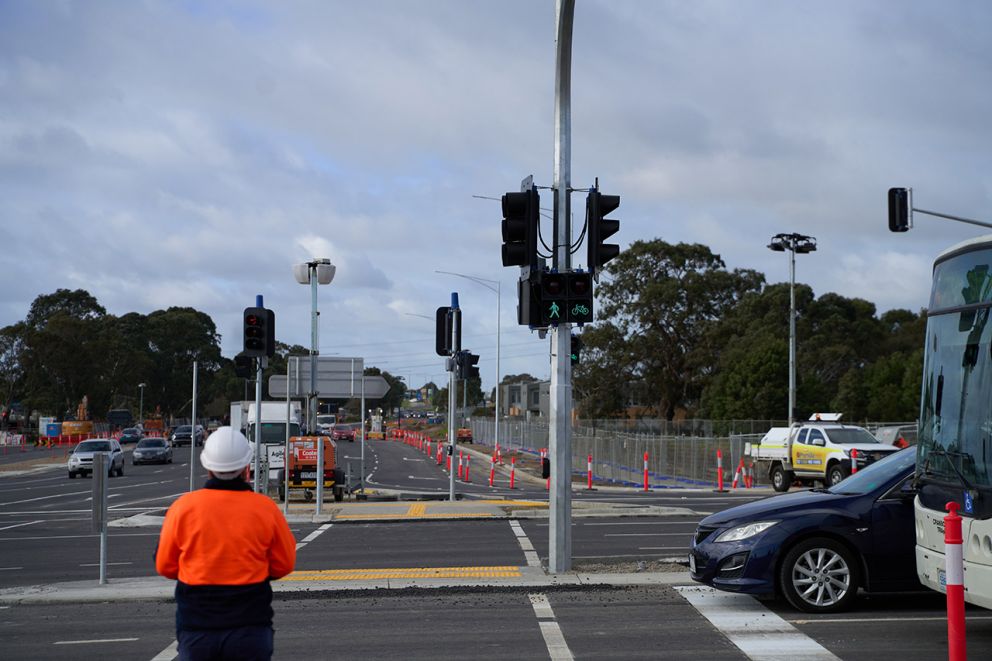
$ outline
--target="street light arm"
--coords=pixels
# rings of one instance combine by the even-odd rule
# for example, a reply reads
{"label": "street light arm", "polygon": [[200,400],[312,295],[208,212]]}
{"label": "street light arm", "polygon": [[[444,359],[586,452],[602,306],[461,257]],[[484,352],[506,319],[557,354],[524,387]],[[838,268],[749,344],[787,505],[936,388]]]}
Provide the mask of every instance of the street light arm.
{"label": "street light arm", "polygon": [[497,294],[499,290],[491,285],[499,285],[498,281],[479,277],[452,272],[437,270],[434,273],[451,275],[467,279],[483,286]]}

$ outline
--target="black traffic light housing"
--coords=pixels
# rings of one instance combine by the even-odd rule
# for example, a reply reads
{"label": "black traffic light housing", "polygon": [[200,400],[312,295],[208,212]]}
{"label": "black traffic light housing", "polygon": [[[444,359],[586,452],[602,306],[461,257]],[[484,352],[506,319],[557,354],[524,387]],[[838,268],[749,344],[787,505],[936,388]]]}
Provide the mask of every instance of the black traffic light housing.
{"label": "black traffic light housing", "polygon": [[502,208],[503,212],[502,229],[503,244],[502,249],[502,266],[516,266],[536,268],[538,257],[537,251],[540,217],[540,199],[537,189],[532,185],[522,192],[508,192],[502,196]]}
{"label": "black traffic light housing", "polygon": [[436,354],[440,356],[449,356],[460,347],[461,337],[461,328],[460,323],[457,329],[457,336],[455,340],[456,347],[452,348],[452,333],[451,329],[452,321],[452,307],[439,307],[436,311]]}
{"label": "black traffic light housing", "polygon": [[249,307],[244,310],[244,321],[243,354],[249,358],[270,357],[274,355],[275,350],[274,311],[260,307]]}
{"label": "black traffic light housing", "polygon": [[236,376],[242,378],[251,378],[253,375],[252,365],[253,361],[252,357],[240,352],[234,357],[235,372]]}
{"label": "black traffic light housing", "polygon": [[543,326],[560,323],[591,323],[593,319],[593,293],[592,276],[589,272],[577,271],[562,273],[543,271],[539,273],[537,290],[538,308],[537,321]]}
{"label": "black traffic light housing", "polygon": [[480,377],[479,368],[476,366],[479,361],[479,356],[466,351],[459,351],[456,355],[456,378],[462,380],[475,379]]}
{"label": "black traffic light housing", "polygon": [[587,239],[587,267],[590,272],[594,273],[619,254],[620,248],[618,244],[608,244],[603,242],[618,231],[620,226],[620,220],[605,218],[609,214],[616,210],[620,204],[620,195],[605,195],[599,192],[598,186],[588,194],[586,204]]}
{"label": "black traffic light housing", "polygon": [[888,191],[888,202],[889,230],[892,232],[904,232],[909,230],[912,226],[912,198],[911,189],[903,188],[890,188]]}
{"label": "black traffic light housing", "polygon": [[570,340],[571,341],[570,354],[571,363],[573,366],[578,364],[580,361],[583,344],[580,336],[572,334]]}

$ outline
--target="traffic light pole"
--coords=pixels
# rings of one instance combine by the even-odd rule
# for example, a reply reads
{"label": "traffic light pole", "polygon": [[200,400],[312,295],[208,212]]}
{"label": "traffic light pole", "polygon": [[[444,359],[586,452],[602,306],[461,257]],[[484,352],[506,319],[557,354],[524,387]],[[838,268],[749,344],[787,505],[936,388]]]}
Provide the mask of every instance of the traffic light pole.
{"label": "traffic light pole", "polygon": [[[572,550],[571,521],[571,422],[570,417],[572,398],[570,353],[571,347],[571,323],[561,323],[551,328],[551,364],[549,444],[551,459],[551,483],[549,525],[549,572],[562,573],[570,570]],[[554,238],[553,265],[560,273],[570,270],[570,246],[571,242],[569,217],[570,161],[570,78],[574,0],[556,0],[556,48],[554,212]]]}
{"label": "traffic light pole", "polygon": [[[449,411],[448,432],[449,445],[448,450],[451,467],[449,471],[449,501],[454,502],[456,498],[455,493],[455,481],[454,454],[456,442],[455,413],[457,402],[455,387],[457,382],[456,369],[452,369],[449,373],[448,407]],[[452,293],[451,308],[451,345],[453,359],[460,350],[459,332],[460,320],[460,311],[458,307],[457,293]]]}
{"label": "traffic light pole", "polygon": [[[255,454],[254,459],[254,483],[253,488],[256,493],[260,490],[261,438],[261,410],[263,367],[263,357],[256,357],[256,366],[255,397],[256,408],[255,411],[255,424],[253,436]],[[264,308],[262,295],[256,295],[256,307]]]}

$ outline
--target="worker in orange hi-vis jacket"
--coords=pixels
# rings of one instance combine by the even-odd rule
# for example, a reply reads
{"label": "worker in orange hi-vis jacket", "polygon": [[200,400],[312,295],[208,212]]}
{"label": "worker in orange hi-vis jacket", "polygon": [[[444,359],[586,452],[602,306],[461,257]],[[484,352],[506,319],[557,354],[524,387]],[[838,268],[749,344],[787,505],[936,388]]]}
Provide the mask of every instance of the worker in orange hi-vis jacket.
{"label": "worker in orange hi-vis jacket", "polygon": [[289,574],[295,566],[295,540],[281,511],[271,499],[252,490],[247,477],[253,454],[245,435],[229,427],[220,427],[207,438],[199,460],[210,474],[204,488],[181,496],[166,513],[155,558],[156,570],[164,577],[177,580],[175,596],[177,606],[176,623],[179,658],[184,661],[207,659],[236,659],[240,661],[271,658],[274,644],[271,581]]}

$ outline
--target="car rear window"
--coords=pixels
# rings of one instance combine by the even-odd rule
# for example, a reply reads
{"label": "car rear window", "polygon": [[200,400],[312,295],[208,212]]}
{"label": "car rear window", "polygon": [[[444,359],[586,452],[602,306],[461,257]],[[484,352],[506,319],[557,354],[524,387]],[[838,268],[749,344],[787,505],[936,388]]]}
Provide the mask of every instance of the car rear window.
{"label": "car rear window", "polygon": [[75,452],[86,452],[109,451],[111,450],[111,444],[107,441],[84,441],[77,446]]}
{"label": "car rear window", "polygon": [[137,446],[139,448],[144,448],[165,447],[165,441],[161,439],[146,439],[139,442]]}

